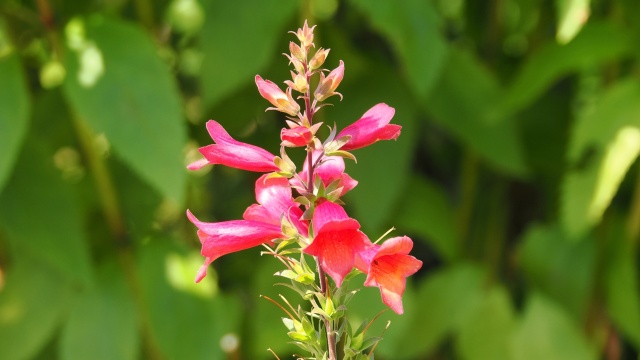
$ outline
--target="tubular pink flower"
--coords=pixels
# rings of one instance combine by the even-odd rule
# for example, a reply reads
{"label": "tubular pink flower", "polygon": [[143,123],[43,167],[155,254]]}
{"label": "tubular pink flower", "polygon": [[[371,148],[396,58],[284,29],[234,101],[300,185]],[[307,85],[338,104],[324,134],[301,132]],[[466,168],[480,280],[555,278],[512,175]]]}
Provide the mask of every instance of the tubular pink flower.
{"label": "tubular pink flower", "polygon": [[326,273],[334,279],[337,287],[340,287],[345,276],[350,272],[354,265],[355,259],[357,253],[364,250],[368,242],[366,235],[359,230],[360,226],[357,221],[349,217],[341,206],[331,202],[326,201],[316,206],[313,217],[313,224],[315,233],[315,237],[310,245],[303,249],[304,252],[317,257],[322,268]]}
{"label": "tubular pink flower", "polygon": [[290,88],[285,94],[276,84],[268,80],[264,80],[258,75],[255,76],[255,81],[261,96],[270,102],[275,107],[266,109],[269,110],[271,109],[287,113],[292,116],[297,116],[300,110],[299,104],[293,99]]}
{"label": "tubular pink flower", "polygon": [[320,81],[314,93],[314,97],[319,101],[322,101],[331,96],[336,94],[341,95],[335,91],[341,82],[343,78],[344,74],[344,64],[342,60],[340,60],[339,66],[331,72],[325,77],[323,72],[320,76]]}
{"label": "tubular pink flower", "polygon": [[303,236],[308,236],[308,223],[299,219],[303,216],[303,213],[292,197],[292,191],[287,178],[269,178],[266,173],[256,181],[255,189],[257,204],[253,204],[244,212],[243,217],[246,220],[258,221],[280,226],[281,224],[281,217],[284,215],[286,219],[290,221]]}
{"label": "tubular pink flower", "polygon": [[260,245],[276,239],[285,237],[281,231],[280,226],[257,221],[243,220],[236,220],[213,223],[202,222],[197,219],[191,212],[187,210],[187,215],[190,221],[198,227],[198,236],[202,245],[201,254],[206,258],[204,263],[197,273],[195,281],[199,283],[206,275],[209,264],[221,256]]}
{"label": "tubular pink flower", "polygon": [[211,164],[219,164],[248,171],[261,172],[276,172],[280,170],[274,163],[275,155],[259,147],[234,140],[224,129],[219,123],[213,120],[209,120],[206,125],[207,129],[215,144],[205,146],[198,149],[205,158],[192,163],[186,167],[191,170],[196,170]]}
{"label": "tubular pink flower", "polygon": [[401,131],[401,125],[389,124],[395,112],[395,109],[381,102],[370,109],[358,120],[345,128],[335,137],[338,138],[349,135],[351,138],[345,145],[341,147],[341,150],[353,150],[368,146],[380,140],[386,140],[397,139]]}
{"label": "tubular pink flower", "polygon": [[[336,180],[340,180],[339,186],[343,188],[340,196],[342,196],[355,187],[359,183],[344,172],[345,168],[344,158],[337,156],[324,156],[322,162],[316,167],[315,174],[321,178],[324,185],[327,186]],[[303,170],[299,173],[297,178],[293,178],[290,181],[291,185],[298,188],[304,188],[298,179],[308,179],[308,165],[306,161],[303,166]],[[313,162],[315,163],[320,155],[322,155],[322,151],[313,151]]]}
{"label": "tubular pink flower", "polygon": [[414,274],[421,268],[422,262],[409,254],[412,248],[413,244],[412,240],[406,236],[402,236],[389,239],[381,245],[370,245],[366,246],[365,250],[359,253],[355,263],[356,267],[360,270],[368,274],[364,284],[366,286],[375,286],[379,287],[383,302],[395,312],[399,314],[403,314],[402,296],[406,287],[406,277]]}
{"label": "tubular pink flower", "polygon": [[304,146],[310,143],[313,138],[313,134],[309,128],[302,126],[298,126],[291,129],[283,128],[281,132],[281,138],[283,146],[292,147],[297,147]]}

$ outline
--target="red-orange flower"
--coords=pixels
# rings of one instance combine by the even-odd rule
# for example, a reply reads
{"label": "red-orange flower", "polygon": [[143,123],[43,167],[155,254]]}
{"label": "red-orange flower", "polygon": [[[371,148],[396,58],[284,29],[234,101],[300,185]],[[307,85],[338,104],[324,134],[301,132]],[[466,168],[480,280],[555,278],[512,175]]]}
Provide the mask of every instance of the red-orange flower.
{"label": "red-orange flower", "polygon": [[413,244],[412,240],[406,236],[402,236],[389,239],[381,245],[369,245],[366,251],[360,252],[355,266],[360,270],[368,274],[364,284],[366,286],[377,286],[380,290],[383,302],[395,312],[399,314],[403,314],[402,296],[406,287],[406,277],[415,274],[421,267],[423,262],[408,254],[412,248]]}
{"label": "red-orange flower", "polygon": [[326,201],[316,206],[313,217],[313,223],[315,236],[311,244],[303,250],[306,253],[318,257],[321,267],[335,282],[337,287],[340,287],[345,276],[350,272],[354,265],[356,254],[364,250],[369,241],[364,233],[359,230],[360,224],[355,220],[349,217],[341,206],[331,202]]}

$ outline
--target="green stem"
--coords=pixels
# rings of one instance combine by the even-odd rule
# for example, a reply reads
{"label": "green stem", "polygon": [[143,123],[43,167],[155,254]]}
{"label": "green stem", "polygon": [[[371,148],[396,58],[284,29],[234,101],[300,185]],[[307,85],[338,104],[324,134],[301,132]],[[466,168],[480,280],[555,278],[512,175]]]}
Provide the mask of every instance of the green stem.
{"label": "green stem", "polygon": [[102,209],[106,219],[108,227],[117,245],[118,258],[124,270],[125,277],[137,307],[137,312],[141,316],[143,340],[149,357],[154,360],[163,358],[151,335],[146,303],[143,299],[140,282],[137,276],[135,265],[131,250],[127,247],[128,241],[126,230],[118,201],[116,189],[106,164],[104,160],[98,152],[93,141],[93,135],[90,129],[83,119],[74,116],[73,123],[81,146],[89,164],[98,192],[101,201]]}
{"label": "green stem", "polygon": [[461,188],[462,200],[458,210],[459,248],[462,249],[468,235],[475,199],[479,166],[479,162],[476,155],[470,149],[465,149],[463,159],[461,173]]}

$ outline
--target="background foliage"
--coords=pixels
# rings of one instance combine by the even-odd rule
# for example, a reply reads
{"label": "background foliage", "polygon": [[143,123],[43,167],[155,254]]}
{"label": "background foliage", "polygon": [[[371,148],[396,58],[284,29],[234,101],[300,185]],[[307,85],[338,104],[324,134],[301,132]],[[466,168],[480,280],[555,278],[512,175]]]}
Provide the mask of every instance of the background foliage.
{"label": "background foliage", "polygon": [[[284,56],[292,31],[306,19],[317,25],[317,44],[332,49],[327,66],[333,68],[343,58],[347,71],[341,90],[346,99],[320,112],[323,121],[345,127],[379,101],[397,108],[394,122],[404,126],[401,138],[357,151],[358,161],[347,169],[361,184],[345,198],[349,210],[373,240],[393,225],[398,235],[410,234],[425,266],[408,284],[404,317],[385,312],[372,331],[381,333],[388,319],[392,322],[376,352],[379,359],[637,359],[640,346],[640,176],[636,159],[640,151],[639,2],[630,0],[493,0],[488,2],[457,0],[269,0],[237,1],[191,0],[114,0],[74,2],[58,0],[0,0],[0,359],[271,359],[268,346],[284,359],[291,350],[277,309],[257,295],[276,296],[287,289],[272,286],[278,261],[258,256],[258,248],[218,259],[203,284],[192,284],[201,260],[195,229],[183,216],[186,207],[210,221],[237,219],[253,200],[253,183],[258,175],[221,167],[189,174],[183,166],[197,157],[196,147],[211,143],[203,125],[210,117],[222,123],[234,137],[277,152],[282,115],[268,112],[252,81],[256,73],[280,83],[288,78]],[[376,289],[366,288],[351,305],[354,321],[370,318],[383,308]]]}

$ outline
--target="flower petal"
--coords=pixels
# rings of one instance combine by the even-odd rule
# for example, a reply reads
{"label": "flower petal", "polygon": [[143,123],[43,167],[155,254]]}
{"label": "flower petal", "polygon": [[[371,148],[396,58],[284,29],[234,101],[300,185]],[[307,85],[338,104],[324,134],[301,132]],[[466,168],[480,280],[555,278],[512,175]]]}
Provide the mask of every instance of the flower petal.
{"label": "flower petal", "polygon": [[396,139],[400,134],[401,126],[393,124],[388,125],[395,113],[395,109],[381,102],[370,109],[357,121],[343,129],[336,137],[351,136],[350,140],[340,149],[343,150],[352,150],[364,147],[372,144],[380,140],[387,140]]}

